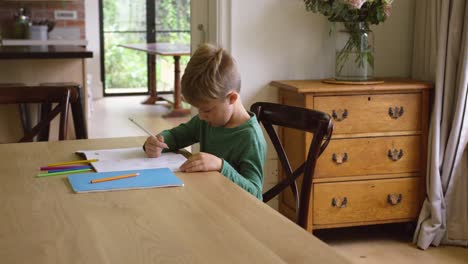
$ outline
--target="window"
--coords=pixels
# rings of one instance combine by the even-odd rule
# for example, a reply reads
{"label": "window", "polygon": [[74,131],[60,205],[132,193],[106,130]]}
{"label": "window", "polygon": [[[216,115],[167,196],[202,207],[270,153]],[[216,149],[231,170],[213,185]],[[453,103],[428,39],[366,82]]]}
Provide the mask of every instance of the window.
{"label": "window", "polygon": [[[101,16],[101,52],[102,56],[101,69],[104,86],[104,95],[135,94],[148,94],[148,65],[146,53],[120,47],[121,44],[130,44],[158,42],[183,43],[190,44],[190,0],[100,0]],[[169,57],[158,57],[157,68],[158,92],[171,92],[173,88],[173,60]],[[188,58],[181,58],[181,70],[185,68]]]}

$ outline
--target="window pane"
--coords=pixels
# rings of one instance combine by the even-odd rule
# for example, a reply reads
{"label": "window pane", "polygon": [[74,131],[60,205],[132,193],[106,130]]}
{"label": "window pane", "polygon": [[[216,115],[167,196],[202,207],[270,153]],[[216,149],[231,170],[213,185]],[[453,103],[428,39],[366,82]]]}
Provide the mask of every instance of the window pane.
{"label": "window pane", "polygon": [[125,48],[119,47],[118,44],[139,43],[146,43],[146,33],[129,33],[125,34],[119,33],[105,33],[105,56],[106,88],[138,88],[147,87],[147,61],[146,53]]}
{"label": "window pane", "polygon": [[190,0],[156,0],[156,20],[155,22],[157,31],[190,31]]}
{"label": "window pane", "polygon": [[104,31],[146,31],[146,0],[103,0]]}
{"label": "window pane", "polygon": [[[146,43],[146,32],[148,28],[155,27],[156,32],[156,42],[181,43],[190,44],[190,0],[155,0],[155,10],[146,10],[147,0],[101,0],[103,1],[104,57],[105,94],[124,93],[144,93],[148,91],[147,55],[143,52],[120,47],[121,44],[129,44]],[[170,56],[157,56],[156,77],[158,91],[172,91],[174,84],[174,59]],[[155,19],[154,24],[146,25],[147,12],[153,12]],[[181,69],[183,73],[189,56],[182,56],[181,61]]]}

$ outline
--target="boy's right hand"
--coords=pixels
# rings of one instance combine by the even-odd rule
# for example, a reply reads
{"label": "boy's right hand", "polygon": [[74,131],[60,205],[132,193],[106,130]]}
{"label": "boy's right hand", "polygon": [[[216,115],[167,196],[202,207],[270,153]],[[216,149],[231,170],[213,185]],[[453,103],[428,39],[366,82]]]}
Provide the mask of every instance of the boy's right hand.
{"label": "boy's right hand", "polygon": [[151,136],[147,138],[144,145],[145,147],[145,151],[148,157],[152,158],[156,158],[160,156],[164,148],[169,148],[165,142],[164,144],[164,139],[162,135],[158,135],[154,136]]}

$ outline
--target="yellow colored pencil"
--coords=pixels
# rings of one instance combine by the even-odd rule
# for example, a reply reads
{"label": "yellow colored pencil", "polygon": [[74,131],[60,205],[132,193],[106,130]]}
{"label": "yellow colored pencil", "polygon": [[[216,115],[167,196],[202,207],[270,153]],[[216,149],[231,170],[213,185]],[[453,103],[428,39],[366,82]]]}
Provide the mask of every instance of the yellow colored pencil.
{"label": "yellow colored pencil", "polygon": [[46,166],[56,166],[69,165],[73,164],[90,163],[100,161],[97,159],[92,159],[90,160],[80,160],[76,161],[64,162],[49,164]]}
{"label": "yellow colored pencil", "polygon": [[91,183],[97,183],[110,181],[115,180],[126,178],[138,176],[140,174],[138,173],[130,173],[132,174],[128,174],[115,176],[104,178],[97,179],[91,180],[90,184]]}

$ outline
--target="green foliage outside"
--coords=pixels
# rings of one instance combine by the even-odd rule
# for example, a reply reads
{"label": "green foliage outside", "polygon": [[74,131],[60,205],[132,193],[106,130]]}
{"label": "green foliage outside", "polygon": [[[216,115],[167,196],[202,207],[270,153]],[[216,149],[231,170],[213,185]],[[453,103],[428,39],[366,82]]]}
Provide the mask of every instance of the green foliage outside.
{"label": "green foliage outside", "polygon": [[[103,0],[104,13],[105,63],[106,88],[138,88],[147,87],[147,58],[146,53],[121,47],[118,45],[125,44],[129,44],[146,43],[146,0]],[[190,32],[159,32],[162,31],[190,31],[190,0],[156,0],[156,42],[190,43]],[[159,56],[156,70],[158,83],[158,91],[163,81],[170,82],[174,80],[161,80],[161,69],[162,65],[172,65],[173,61],[173,57]],[[181,66],[183,69],[188,61],[188,56],[181,57]],[[114,32],[112,31],[133,31],[131,32]],[[167,63],[158,63],[162,60],[169,62]]]}

